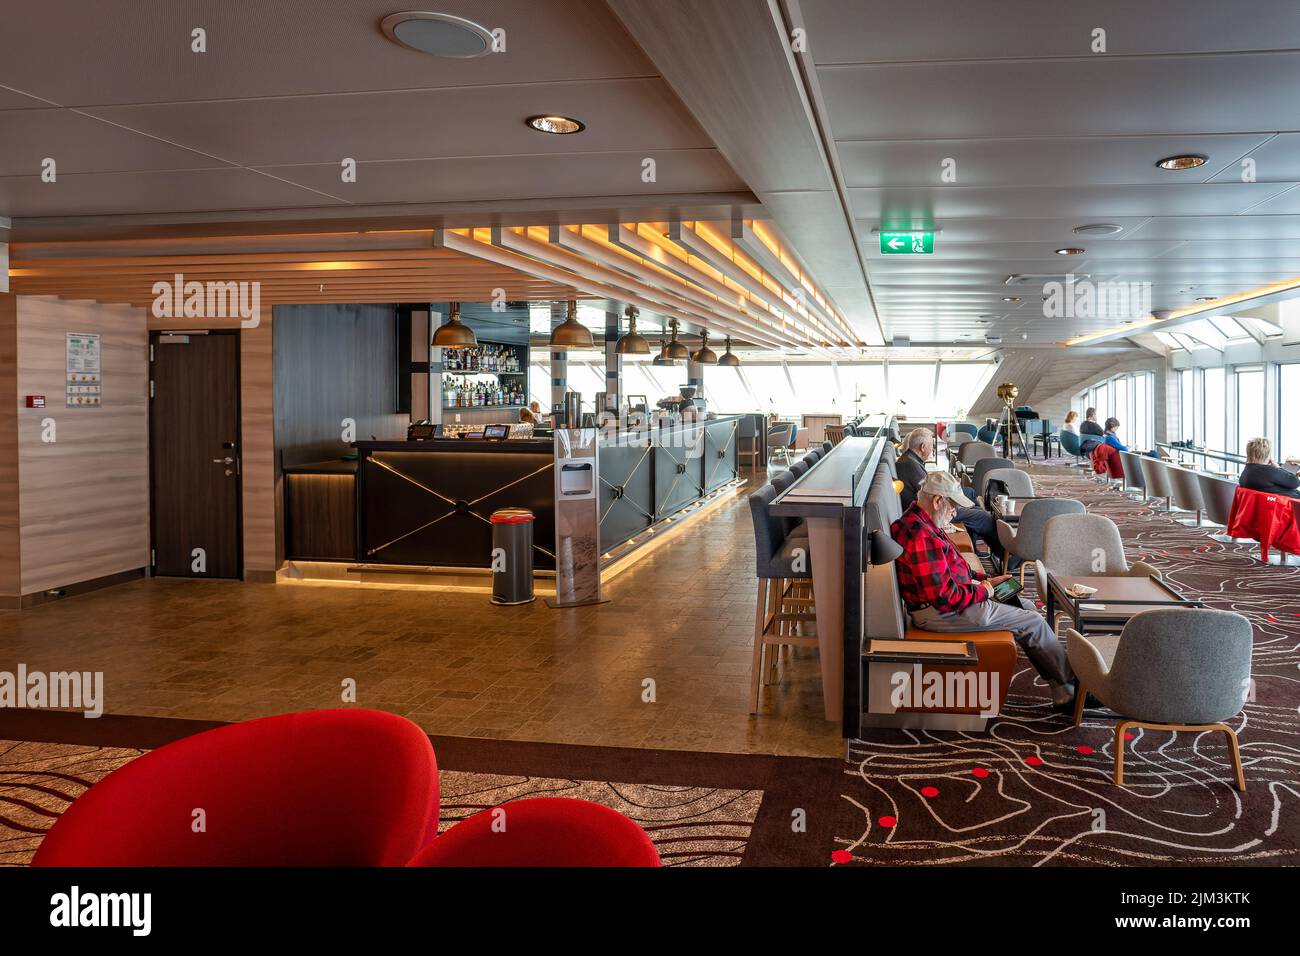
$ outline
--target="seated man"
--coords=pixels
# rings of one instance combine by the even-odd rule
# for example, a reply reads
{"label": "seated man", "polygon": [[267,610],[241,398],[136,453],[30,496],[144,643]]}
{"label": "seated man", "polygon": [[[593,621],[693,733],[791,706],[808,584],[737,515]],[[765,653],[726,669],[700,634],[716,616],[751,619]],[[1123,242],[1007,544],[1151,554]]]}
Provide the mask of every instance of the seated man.
{"label": "seated man", "polygon": [[[896,462],[896,473],[903,486],[900,496],[902,506],[905,510],[912,505],[927,474],[925,463],[933,452],[934,436],[927,428],[916,428],[909,432],[904,443],[904,451]],[[983,509],[972,507],[957,508],[956,521],[962,524],[970,534],[984,541],[1002,566],[1005,561],[1004,550],[997,534],[996,523],[991,513]],[[968,497],[975,493],[969,489],[962,489]]]}
{"label": "seated man", "polygon": [[1085,456],[1090,456],[1093,449],[1104,441],[1104,430],[1096,421],[1097,412],[1095,407],[1088,407],[1085,412],[1085,420],[1079,427],[1081,453]]}
{"label": "seated man", "polygon": [[[1293,497],[1300,497],[1300,478],[1286,469],[1277,466],[1273,461],[1271,441],[1266,438],[1253,438],[1247,444],[1246,452],[1247,462],[1240,475],[1239,485],[1250,490]],[[902,478],[901,469],[898,476]]]}
{"label": "seated man", "polygon": [[1048,682],[1054,709],[1063,710],[1072,707],[1076,685],[1065,651],[1043,616],[1022,604],[1002,604],[992,598],[993,588],[1010,575],[986,579],[973,573],[942,529],[955,518],[958,508],[973,506],[950,475],[938,471],[927,475],[916,494],[916,500],[891,527],[891,535],[904,552],[895,560],[900,591],[916,628],[936,632],[1009,630],[1038,673]]}

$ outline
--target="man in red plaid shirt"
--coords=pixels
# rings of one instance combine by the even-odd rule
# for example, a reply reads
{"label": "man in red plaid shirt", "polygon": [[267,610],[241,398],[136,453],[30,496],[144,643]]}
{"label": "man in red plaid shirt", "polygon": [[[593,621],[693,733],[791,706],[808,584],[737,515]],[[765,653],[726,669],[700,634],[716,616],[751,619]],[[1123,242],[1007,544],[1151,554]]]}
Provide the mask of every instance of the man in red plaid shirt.
{"label": "man in red plaid shirt", "polygon": [[1009,630],[1033,666],[1048,683],[1056,709],[1072,707],[1076,685],[1064,649],[1046,620],[1036,611],[1019,603],[1000,603],[993,598],[993,589],[1010,575],[988,578],[981,572],[973,571],[943,531],[952,521],[958,506],[972,507],[954,478],[945,472],[930,472],[922,483],[914,502],[891,527],[891,535],[904,552],[895,562],[900,591],[914,626],[926,631],[945,632]]}

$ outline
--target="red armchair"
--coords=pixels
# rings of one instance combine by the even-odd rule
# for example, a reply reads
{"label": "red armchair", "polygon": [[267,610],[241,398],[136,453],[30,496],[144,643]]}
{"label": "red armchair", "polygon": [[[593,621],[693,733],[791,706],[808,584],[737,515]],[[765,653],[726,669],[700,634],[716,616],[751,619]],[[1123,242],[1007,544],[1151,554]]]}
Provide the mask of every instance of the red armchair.
{"label": "red armchair", "polygon": [[281,715],[226,726],[179,740],[139,757],[100,780],[70,806],[39,845],[33,866],[384,866],[404,864],[437,834],[439,799],[437,765],[429,738],[415,723],[393,714],[364,709],[336,709]]}
{"label": "red armchair", "polygon": [[610,808],[583,800],[563,798],[531,798],[510,802],[474,815],[454,825],[411,859],[408,865],[418,867],[659,867],[661,861],[652,840],[636,822]]}
{"label": "red armchair", "polygon": [[1122,479],[1124,475],[1122,461],[1116,448],[1103,443],[1096,446],[1091,453],[1092,468],[1097,475],[1105,475],[1110,479]]}
{"label": "red armchair", "polygon": [[1297,525],[1296,499],[1281,495],[1256,491],[1238,486],[1235,492],[1226,533],[1233,538],[1253,538],[1261,544],[1261,561],[1268,562],[1270,546],[1290,554],[1300,554],[1300,529]]}

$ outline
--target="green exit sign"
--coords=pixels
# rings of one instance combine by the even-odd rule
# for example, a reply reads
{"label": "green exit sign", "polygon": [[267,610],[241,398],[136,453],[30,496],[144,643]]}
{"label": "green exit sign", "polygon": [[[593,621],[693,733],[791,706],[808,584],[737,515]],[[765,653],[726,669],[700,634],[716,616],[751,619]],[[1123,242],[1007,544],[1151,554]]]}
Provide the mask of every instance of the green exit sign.
{"label": "green exit sign", "polygon": [[931,255],[934,251],[934,232],[887,232],[883,231],[879,233],[881,255]]}

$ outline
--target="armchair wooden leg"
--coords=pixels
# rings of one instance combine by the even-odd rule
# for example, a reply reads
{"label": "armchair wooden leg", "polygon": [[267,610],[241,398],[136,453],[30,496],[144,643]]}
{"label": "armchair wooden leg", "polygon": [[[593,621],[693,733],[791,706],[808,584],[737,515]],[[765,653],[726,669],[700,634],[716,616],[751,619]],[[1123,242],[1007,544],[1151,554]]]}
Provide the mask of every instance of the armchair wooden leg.
{"label": "armchair wooden leg", "polygon": [[1081,681],[1076,681],[1076,693],[1074,709],[1074,726],[1079,727],[1082,720],[1087,694],[1086,688]]}
{"label": "armchair wooden leg", "polygon": [[1125,742],[1124,734],[1128,727],[1136,724],[1138,722],[1121,720],[1117,725],[1115,732],[1115,745],[1114,784],[1123,787],[1123,763]]}
{"label": "armchair wooden leg", "polygon": [[1237,735],[1229,726],[1220,724],[1219,726],[1228,738],[1230,756],[1234,772],[1237,789],[1242,792],[1246,791],[1246,786]]}
{"label": "armchair wooden leg", "polygon": [[1023,561],[1020,572],[1020,584],[1022,588],[1024,587],[1026,574],[1031,565],[1028,561]]}

